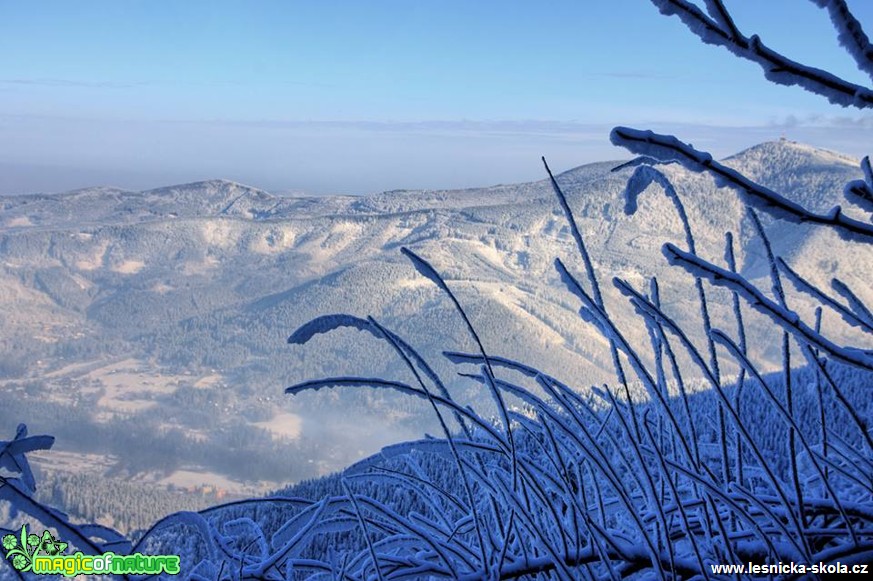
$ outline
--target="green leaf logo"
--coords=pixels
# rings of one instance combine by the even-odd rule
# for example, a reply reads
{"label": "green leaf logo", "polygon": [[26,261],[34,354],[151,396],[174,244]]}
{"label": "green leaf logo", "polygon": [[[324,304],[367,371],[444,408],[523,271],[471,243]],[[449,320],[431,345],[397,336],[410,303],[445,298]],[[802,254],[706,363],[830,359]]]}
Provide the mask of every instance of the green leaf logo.
{"label": "green leaf logo", "polygon": [[27,533],[26,525],[23,525],[19,536],[12,534],[7,534],[2,537],[2,546],[6,551],[6,557],[15,569],[21,572],[29,571],[32,566],[33,558],[40,553],[50,556],[61,555],[66,549],[68,544],[55,539],[49,531],[44,531],[42,536]]}
{"label": "green leaf logo", "polygon": [[19,544],[19,538],[12,534],[8,534],[2,537],[2,547],[7,550],[6,554],[6,558],[10,560],[15,569],[23,572],[29,570],[31,566],[32,554],[28,552],[28,536],[26,530],[26,525],[22,525],[20,536],[20,547]]}
{"label": "green leaf logo", "polygon": [[9,550],[13,549],[17,546],[18,542],[16,537],[12,534],[8,534],[2,537],[2,545],[4,549]]}
{"label": "green leaf logo", "polygon": [[20,554],[15,554],[12,559],[12,563],[14,568],[20,571],[24,571],[26,566],[29,564],[27,558]]}

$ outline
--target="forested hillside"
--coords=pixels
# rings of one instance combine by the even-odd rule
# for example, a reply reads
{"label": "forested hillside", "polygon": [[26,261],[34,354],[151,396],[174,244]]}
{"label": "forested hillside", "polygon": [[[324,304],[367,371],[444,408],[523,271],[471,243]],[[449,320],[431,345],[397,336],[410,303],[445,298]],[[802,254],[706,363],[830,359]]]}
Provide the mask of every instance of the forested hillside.
{"label": "forested hillside", "polygon": [[[19,427],[0,443],[2,578],[30,579],[39,553],[176,555],[187,580],[350,579],[364,581],[436,579],[825,579],[836,573],[863,573],[873,562],[873,286],[873,167],[868,156],[860,160],[783,139],[761,144],[723,160],[672,135],[619,125],[609,140],[635,156],[631,161],[588,165],[554,176],[544,157],[545,181],[462,191],[395,191],[359,198],[282,197],[228,181],[208,181],[138,192],[104,188],[0,199],[0,325],[1,421]],[[795,85],[845,108],[873,109],[873,88],[784,57],[755,35],[747,36],[722,1],[651,0],[704,41],[760,66],[774,84]],[[832,19],[838,41],[863,74],[873,80],[873,46],[844,0],[813,0]],[[53,530],[28,536],[26,525]]]}

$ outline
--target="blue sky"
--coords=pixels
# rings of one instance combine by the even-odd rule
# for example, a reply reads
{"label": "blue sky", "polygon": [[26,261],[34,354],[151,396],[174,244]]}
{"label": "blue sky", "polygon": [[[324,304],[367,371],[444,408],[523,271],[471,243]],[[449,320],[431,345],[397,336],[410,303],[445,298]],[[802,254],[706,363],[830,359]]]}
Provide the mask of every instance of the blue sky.
{"label": "blue sky", "polygon": [[[503,1],[228,1],[116,0],[16,2],[0,0],[0,193],[63,190],[104,183],[137,189],[208,178],[228,178],[273,190],[301,190],[313,193],[361,193],[400,188],[465,187],[543,178],[539,157],[545,154],[554,167],[564,169],[587,162],[627,157],[608,143],[608,130],[617,123],[672,132],[721,156],[762,141],[784,136],[860,156],[870,151],[873,116],[828,105],[822,98],[765,82],[757,66],[700,43],[676,18],[663,17],[647,0]],[[741,29],[794,58],[864,84],[851,59],[839,48],[825,12],[802,0],[728,1]],[[873,30],[873,1],[849,2],[861,21]]]}

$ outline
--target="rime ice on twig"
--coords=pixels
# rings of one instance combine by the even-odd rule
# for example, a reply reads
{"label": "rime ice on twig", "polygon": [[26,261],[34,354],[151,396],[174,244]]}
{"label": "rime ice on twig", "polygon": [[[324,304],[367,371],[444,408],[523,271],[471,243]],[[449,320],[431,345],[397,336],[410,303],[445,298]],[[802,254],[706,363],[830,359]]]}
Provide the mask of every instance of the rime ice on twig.
{"label": "rime ice on twig", "polygon": [[[829,72],[794,61],[767,47],[757,35],[744,36],[730,23],[730,28],[723,17],[710,17],[694,4],[686,0],[651,0],[664,15],[676,15],[695,34],[705,43],[724,47],[738,57],[757,63],[762,68],[767,79],[781,85],[794,85],[827,98],[830,102],[844,107],[873,108],[873,90],[845,80]],[[859,27],[853,28],[847,17],[833,20],[840,31],[840,38],[845,46],[851,45],[850,52],[860,64],[864,62],[864,70],[870,72],[869,55],[869,44],[865,45],[866,39]],[[707,5],[724,7],[721,2],[709,1]]]}
{"label": "rime ice on twig", "polygon": [[851,202],[857,205],[868,212],[873,212],[873,171],[869,156],[865,156],[861,162],[861,168],[865,177],[860,180],[854,180],[847,183],[844,190],[845,197]]}
{"label": "rime ice on twig", "polygon": [[663,253],[670,263],[680,266],[695,276],[705,278],[715,285],[727,287],[744,297],[752,308],[766,315],[785,330],[797,337],[799,341],[812,345],[831,355],[836,360],[868,370],[873,370],[873,353],[858,348],[838,346],[809,327],[794,313],[769,299],[740,276],[705,261],[679,249],[668,242],[663,248]]}
{"label": "rime ice on twig", "polygon": [[851,241],[873,242],[873,225],[843,215],[840,207],[836,206],[826,214],[816,214],[770,189],[755,183],[738,172],[714,160],[710,154],[697,150],[673,136],[623,127],[615,127],[609,136],[613,144],[623,147],[634,153],[648,156],[664,162],[675,161],[691,171],[709,173],[720,187],[728,186],[738,191],[742,200],[750,206],[782,219],[797,223],[810,223],[833,227],[839,235]]}
{"label": "rime ice on twig", "polygon": [[811,0],[820,7],[827,9],[833,24],[838,33],[839,42],[853,58],[861,71],[866,72],[873,80],[873,47],[861,24],[852,14],[844,0]]}

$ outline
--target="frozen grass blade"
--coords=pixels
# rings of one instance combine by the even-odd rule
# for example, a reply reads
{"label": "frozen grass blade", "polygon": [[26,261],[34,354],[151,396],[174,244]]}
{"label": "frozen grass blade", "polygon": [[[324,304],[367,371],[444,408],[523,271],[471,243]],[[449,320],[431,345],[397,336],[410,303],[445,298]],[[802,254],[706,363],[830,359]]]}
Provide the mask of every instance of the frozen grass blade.
{"label": "frozen grass blade", "polygon": [[858,348],[838,346],[808,327],[796,314],[781,307],[768,298],[738,275],[702,260],[667,243],[662,249],[669,262],[692,272],[697,272],[710,281],[713,285],[725,287],[735,291],[746,299],[750,306],[768,317],[781,327],[795,336],[798,341],[812,345],[829,355],[834,359],[863,369],[873,371],[873,353]]}
{"label": "frozen grass blade", "polygon": [[[866,321],[828,295],[794,271],[782,258],[778,258],[777,261],[780,269],[799,290],[808,294],[814,297],[824,305],[829,307],[842,317],[845,322],[868,333],[873,333],[873,326],[869,325]],[[821,333],[817,327],[816,332]]]}

